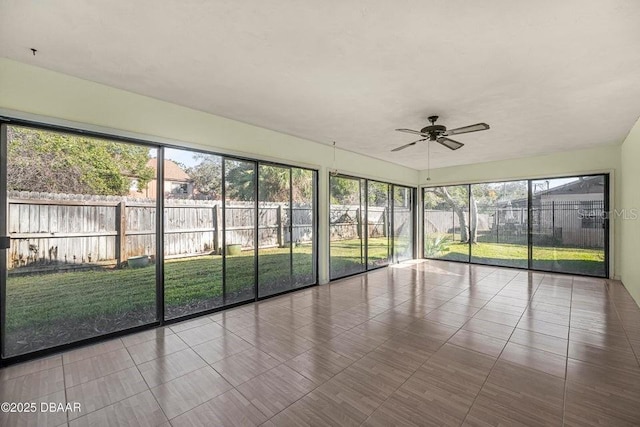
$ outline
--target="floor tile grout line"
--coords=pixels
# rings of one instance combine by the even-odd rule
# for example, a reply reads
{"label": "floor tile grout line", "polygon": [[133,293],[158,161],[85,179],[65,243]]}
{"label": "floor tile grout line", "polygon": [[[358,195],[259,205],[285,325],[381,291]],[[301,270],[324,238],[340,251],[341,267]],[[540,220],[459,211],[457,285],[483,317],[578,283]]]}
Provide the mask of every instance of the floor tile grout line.
{"label": "floor tile grout line", "polygon": [[0,368],[0,373],[4,370],[8,370],[32,363],[55,357],[60,357],[61,362],[59,366],[54,366],[35,370],[31,372],[21,374],[10,378],[0,379],[0,384],[4,383],[4,382],[17,379],[25,376],[34,374],[53,369],[58,368],[63,366],[62,359],[62,353],[58,353],[35,359],[12,365]]}
{"label": "floor tile grout line", "polygon": [[[103,354],[108,354],[120,350],[125,349],[127,352],[133,363],[133,366],[131,366],[116,370],[105,375],[100,376],[84,382],[79,383],[75,385],[68,387],[65,386],[65,390],[73,388],[99,380],[104,378],[124,371],[130,369],[134,367],[140,372],[142,378],[144,379],[138,366],[155,361],[164,357],[173,355],[189,349],[193,351],[198,357],[202,358],[192,347],[185,343],[187,347],[180,350],[165,354],[161,356],[140,363],[136,363],[131,354],[129,350],[125,345],[125,347],[113,350]],[[175,379],[180,378],[196,370],[196,369],[193,370],[181,375],[166,382],[172,381]],[[66,365],[69,365],[98,356],[92,356],[92,357],[73,362]],[[152,389],[148,385],[145,378],[145,385],[146,383],[149,390]],[[203,360],[204,362],[208,364],[207,362]],[[65,367],[64,363],[62,366]]]}
{"label": "floor tile grout line", "polygon": [[[434,351],[415,371],[381,403],[360,425],[364,425],[378,409],[384,405],[394,393],[398,391],[413,375],[427,363],[431,360],[434,355],[446,344],[448,343],[449,339],[460,331],[465,324],[473,318],[472,316],[469,320],[459,327],[455,333],[453,334],[439,346],[438,350]],[[485,306],[498,295],[500,291],[506,287],[513,279],[511,279],[500,288],[501,289],[481,307],[481,310]],[[470,288],[464,288],[461,292],[457,294],[452,297],[447,302],[469,289]],[[488,274],[483,277],[485,278],[491,274]],[[465,350],[473,351],[474,350],[466,349]],[[446,302],[442,304],[443,306]]]}
{"label": "floor tile grout line", "polygon": [[82,382],[71,386],[69,387],[65,387],[65,389],[72,389],[104,378],[124,371],[130,369],[134,367],[136,367],[135,362],[134,362],[133,366],[129,366],[121,369],[118,369],[105,375],[100,376],[87,381]]}
{"label": "floor tile grout line", "polygon": [[[188,347],[182,349],[163,354],[160,356],[155,357],[151,359],[140,362],[136,362],[131,353],[129,347],[125,346],[125,347],[134,363],[136,366],[140,365],[160,359],[160,358],[175,354],[192,347],[188,344],[180,337],[176,334],[171,334],[176,336],[180,341]],[[145,341],[146,342],[136,344],[135,346],[149,343],[155,340]],[[164,336],[163,339],[164,341]]]}
{"label": "floor tile grout line", "polygon": [[[147,391],[151,394],[154,400],[162,412],[162,413],[168,422],[169,418],[160,404],[160,403],[152,391],[146,379],[142,374],[138,365],[134,362],[134,365],[144,382],[147,387]],[[127,352],[129,353],[129,357],[133,359],[127,347]],[[141,392],[142,393],[145,391]]]}
{"label": "floor tile grout line", "polygon": [[[82,415],[78,417],[73,420],[69,420],[68,423],[75,421],[88,416],[89,414],[97,412],[101,410],[119,403],[123,401],[139,395],[147,391],[151,392],[151,389],[139,369],[137,364],[134,362],[128,349],[126,346],[122,347],[126,350],[133,363],[133,366],[118,370],[108,374],[76,385],[69,388],[73,388],[90,382],[99,380],[106,377],[129,369],[136,368],[136,369],[145,383],[147,389],[140,392],[116,401],[112,402],[108,405],[104,406],[100,408]],[[166,419],[168,420],[164,411],[155,397],[152,392],[151,393],[160,408],[165,416]],[[116,349],[115,351],[121,349]],[[66,386],[65,391],[66,393]]]}
{"label": "floor tile grout line", "polygon": [[[301,400],[309,394],[316,390],[320,387],[328,382],[336,376],[366,356],[368,353],[365,354],[365,355],[357,359],[354,359],[352,363],[348,365],[332,376],[327,380],[316,386],[311,390],[287,406],[270,417],[266,414],[264,414],[260,409],[256,407],[260,412],[262,412],[267,418],[263,424],[272,419],[279,414],[289,408],[297,402]],[[243,393],[237,388],[243,384],[269,372],[280,366],[284,365],[288,368],[307,379],[313,383],[314,381],[303,374],[299,372],[293,368],[289,367],[286,363],[302,354],[303,354],[311,350],[309,349],[297,355],[279,363],[279,364],[241,383],[236,386],[232,385],[232,387],[246,399],[251,403],[248,397],[243,394]],[[342,332],[331,339],[335,338],[361,325],[372,318],[368,318],[368,319]],[[308,340],[304,337],[300,337],[313,343],[314,345],[318,345],[314,341]],[[249,343],[254,347],[260,351],[264,351],[258,348],[253,344]],[[340,313],[349,310],[349,308],[336,313]],[[224,378],[224,376],[216,370],[216,372]],[[295,335],[295,329],[291,332]],[[272,356],[265,352],[266,355]],[[214,370],[216,369],[209,364]],[[256,406],[252,404],[254,407]]]}
{"label": "floor tile grout line", "polygon": [[[640,366],[640,355],[634,348],[629,337],[629,335],[626,328],[621,316],[620,315],[618,308],[614,300],[613,302],[614,310],[616,311],[616,315],[620,321],[623,330],[625,334],[625,337],[636,359],[636,363]],[[609,292],[609,283],[607,283],[607,287],[606,291],[608,295]]]}
{"label": "floor tile grout line", "polygon": [[[272,419],[276,416],[282,412],[286,410],[302,399],[322,386],[330,381],[338,375],[343,372],[349,367],[361,360],[368,355],[371,351],[363,356],[355,360],[344,368],[332,376],[327,380],[316,386],[311,390],[287,406],[270,417],[263,413],[267,418],[263,424]],[[284,365],[295,372],[312,382],[314,381],[304,375],[293,368],[286,365],[287,362],[299,356],[299,354],[289,359],[270,369],[245,381],[237,386],[233,386],[241,395],[251,403],[248,397],[243,394],[237,387],[262,375],[280,366]],[[303,354],[311,350],[308,350],[300,354]],[[354,326],[355,328],[361,324]],[[339,355],[340,353],[335,352]],[[259,408],[256,409],[260,410]]]}
{"label": "floor tile grout line", "polygon": [[[64,363],[63,357],[62,355],[60,356],[61,360],[61,365],[62,369],[63,381],[64,393],[65,403],[68,403],[68,396],[66,384],[65,366]],[[65,410],[66,421],[67,425],[68,425],[70,421],[69,417],[69,413]]]}
{"label": "floor tile grout line", "polygon": [[[371,353],[375,351],[392,338],[389,338],[378,345],[371,350],[366,353],[361,357],[357,359],[355,359],[352,363],[341,370],[334,375],[329,379],[325,381],[299,398],[266,420],[265,423],[270,420],[277,416],[279,414],[283,412],[308,395],[333,379],[334,378],[341,373],[345,371],[359,361],[363,359],[369,355]],[[368,321],[373,320],[373,318],[368,318],[368,319],[356,325],[332,338],[332,339],[360,326]],[[286,362],[298,356],[293,356],[295,357],[291,358],[277,366],[266,371],[258,376],[262,375],[267,372],[283,364],[286,364]],[[386,399],[377,407],[371,412],[374,413],[386,400]],[[249,400],[247,396],[245,396],[239,389],[238,391],[245,399]],[[457,294],[450,298],[453,298],[466,290],[467,289],[463,289]],[[304,376],[304,374],[300,373],[294,369],[290,368],[299,374],[303,376]],[[347,309],[341,311],[339,312],[347,311],[350,309],[348,307]],[[416,372],[419,367],[411,374],[412,375]],[[305,378],[309,379],[310,381],[312,380],[305,376]],[[251,380],[251,379],[246,381],[243,384]],[[448,300],[443,303],[444,304],[450,300]],[[252,379],[258,377],[257,376],[252,378]],[[393,307],[389,309],[390,310],[394,308]],[[400,331],[404,331],[404,329],[402,330],[398,330]],[[444,345],[444,343],[440,346]],[[405,302],[404,300],[403,303]],[[415,319],[418,320],[420,319]]]}
{"label": "floor tile grout line", "polygon": [[117,338],[113,341],[120,341],[123,347],[115,348],[105,352],[101,352],[95,355],[90,356],[70,362],[66,363],[64,361],[64,354],[70,354],[77,351],[86,350],[103,345],[112,341],[109,340],[101,343],[89,345],[84,346],[77,349],[66,352],[60,353],[62,364],[67,366],[91,359],[97,357],[104,356],[102,355],[109,354],[121,350],[125,347],[120,338]]}
{"label": "floor tile grout line", "polygon": [[[115,405],[133,397],[138,396],[148,391],[150,391],[151,390],[147,389],[129,396],[125,398],[114,401],[114,402],[93,411],[84,414],[80,416],[68,421],[68,423],[76,422],[79,419],[88,417],[90,415]],[[162,409],[161,406],[160,409]],[[155,395],[154,398],[155,400]]]}
{"label": "floor tile grout line", "polygon": [[[391,338],[392,337],[388,338],[371,350],[367,351],[363,356],[357,359],[356,359],[350,364],[343,368],[338,372],[320,384],[311,391],[302,396],[301,399],[305,396],[324,384],[329,381],[337,375],[347,369],[354,364],[368,356],[372,353],[379,349],[382,346],[391,339]],[[539,294],[540,288],[540,286],[542,286],[544,279],[539,282],[533,295],[535,295],[533,297],[529,298],[523,312],[520,316],[520,321],[522,320],[524,313],[532,307],[534,297]],[[430,312],[436,310],[449,303],[454,299],[456,298],[469,289],[468,287],[464,289],[462,289],[456,294],[452,296],[448,297],[448,299],[444,300],[441,304],[434,308],[430,308]],[[617,311],[616,312],[618,318],[621,322],[622,327],[625,333],[625,337],[627,338],[627,342],[630,342],[629,338],[629,334],[627,330],[627,326],[625,326],[624,322],[623,324],[618,305],[613,302],[613,309]],[[569,308],[570,314],[570,318],[569,322],[570,322],[569,328],[569,332],[572,330],[571,325],[571,320],[573,304],[574,294],[575,289],[575,284],[572,280],[571,289],[571,294]],[[481,309],[485,307],[488,303],[498,297],[501,291],[507,286],[511,283],[513,283],[515,279],[511,279],[495,294],[481,307]],[[371,317],[367,317],[367,319],[338,334],[338,336],[344,334],[344,332],[351,331],[353,332],[353,329],[360,327],[360,326],[369,321],[374,320],[375,316]],[[368,300],[371,300],[371,298],[367,299],[368,298],[363,298],[362,297],[360,301],[364,301],[346,308],[345,308],[339,312],[348,312],[351,310],[355,307],[361,304],[366,304]],[[65,400],[68,396],[67,395],[68,388],[66,386],[65,370],[66,369],[65,364],[63,359],[63,362],[61,366],[63,367],[64,388],[65,392]],[[417,295],[422,294],[429,292],[429,290],[438,288],[439,287],[447,287],[443,284],[441,284],[432,289],[422,287],[419,294],[415,294]],[[397,304],[391,307],[384,311],[387,311],[391,310],[395,308],[399,305],[403,304],[410,300],[410,299],[406,300],[402,300],[399,304]],[[98,380],[105,377],[130,368],[125,368],[121,370],[119,370],[114,372],[95,379],[90,381]],[[565,363],[565,396],[566,394],[567,378],[566,378],[568,367]],[[385,296],[387,296],[392,293],[391,291],[387,291],[382,293],[376,297],[374,298]],[[417,370],[431,359],[433,355],[432,355],[423,362],[414,372],[414,375]],[[507,338],[507,344],[511,339],[514,332],[517,328],[517,324],[513,327],[514,331],[513,330],[510,336],[508,340]],[[472,319],[475,317],[471,315],[470,319],[461,326],[458,329],[458,331],[462,329],[466,323],[467,323]],[[280,363],[278,366],[285,364],[290,360],[298,356],[294,356],[294,357],[288,359]],[[129,351],[129,347],[125,345],[122,346],[127,350],[127,351],[130,357],[131,357],[131,352]],[[235,333],[225,328],[225,330],[227,333],[235,335]],[[434,323],[438,323],[443,324],[441,325],[452,326],[445,323],[440,323],[441,322],[434,321]],[[85,358],[71,363],[75,363],[80,362],[83,360],[89,359],[90,358]],[[138,367],[138,366],[139,365],[134,362],[134,365],[137,369],[139,373],[140,371]],[[494,273],[486,273],[486,275],[482,278],[485,278],[489,276]],[[487,378],[495,367],[495,363],[494,363]],[[187,348],[188,348],[194,351],[193,347],[187,344]],[[565,402],[563,399],[563,418],[564,416],[564,408]],[[210,322],[217,323],[221,326],[218,322],[211,319],[208,319],[212,321]],[[448,340],[444,341],[442,345],[440,347],[446,343],[448,343],[450,338]],[[236,389],[232,384],[229,390],[234,389]],[[373,289],[384,289],[384,287],[377,287]],[[151,390],[150,389],[145,379],[145,384],[147,385],[147,389]],[[236,335],[240,340],[247,341],[242,338]],[[217,339],[215,338],[210,339],[212,340],[205,341],[207,342]],[[39,372],[44,371],[44,369],[41,369],[36,372]],[[301,375],[306,377],[303,373],[297,372]],[[595,364],[592,362],[584,362],[590,364]],[[406,285],[407,289],[410,286],[414,286],[412,285]],[[450,288],[455,289],[455,286],[450,286]],[[295,332],[295,330],[291,330],[291,334]],[[154,340],[152,339],[142,342],[146,342]],[[210,323],[206,323],[208,324],[200,325],[201,326],[205,326]],[[485,382],[486,384],[486,378],[484,383],[482,387],[484,387]],[[452,281],[450,280],[446,282],[444,283],[448,283]],[[315,344],[317,344],[316,342],[309,340]],[[205,360],[205,362],[208,366],[212,365],[208,364]],[[179,378],[183,376],[187,374],[184,374],[179,377],[176,378]],[[466,350],[473,351],[475,350],[468,349]],[[496,360],[500,359],[500,354],[497,359]],[[569,345],[569,341],[568,339],[567,346]],[[116,350],[111,350],[113,351],[120,350],[118,349],[114,349]],[[305,337],[301,337],[302,339],[306,339]],[[254,345],[250,343],[249,343],[252,347]],[[174,353],[170,353],[168,354],[173,354],[177,352],[172,352]],[[274,324],[275,325],[280,327],[280,325]],[[354,295],[354,297],[359,297],[356,295]],[[187,331],[192,328],[184,330]],[[384,400],[387,402],[388,398]],[[366,418],[369,420],[370,416]],[[423,318],[427,315],[420,317]],[[635,350],[632,348],[634,352],[635,355]],[[569,359],[567,354],[566,358]],[[87,382],[83,383],[80,384],[86,384]],[[269,322],[265,320],[264,320],[264,322]],[[544,333],[538,332],[536,332],[542,334]],[[156,360],[157,358],[153,359],[151,360]],[[415,320],[420,319],[420,318],[415,318],[417,319]],[[304,352],[309,351],[308,349]],[[345,288],[346,286],[348,284],[345,284]],[[453,312],[455,313],[453,314],[459,314],[457,313]],[[181,339],[182,340],[183,339],[179,337],[179,339]],[[638,356],[636,355],[636,360]],[[22,375],[18,377],[16,378],[18,378],[22,376]],[[399,389],[402,385],[398,387]],[[305,313],[300,313],[303,314],[307,314]],[[546,322],[549,323],[553,323],[551,322]],[[219,338],[223,338],[221,337],[216,337]],[[136,344],[140,344],[142,343],[138,343]],[[198,354],[198,356],[202,357]],[[60,357],[62,358],[62,354]],[[296,370],[292,368],[294,371]],[[406,382],[406,380],[402,383]],[[140,394],[142,393],[138,393],[136,394]],[[379,407],[375,409],[377,410]],[[67,414],[67,418],[68,420],[68,416]],[[562,398],[565,399],[565,397]],[[548,284],[551,285],[553,284]],[[380,307],[383,308],[385,307]],[[492,321],[487,321],[490,322]],[[183,332],[185,331],[180,331]],[[91,356],[94,357],[96,356]],[[69,365],[71,364],[66,364]],[[29,374],[24,374],[27,375]],[[474,401],[475,403],[475,398]],[[111,405],[106,405],[109,406]]]}
{"label": "floor tile grout line", "polygon": [[569,312],[569,323],[567,341],[567,349],[565,363],[565,370],[563,396],[562,419],[562,425],[564,426],[566,422],[566,411],[567,393],[568,375],[569,355],[569,351],[571,331],[571,321],[573,301],[574,285],[574,281],[572,278],[571,293]]}
{"label": "floor tile grout line", "polygon": [[[462,426],[467,419],[472,409],[476,402],[479,395],[480,395],[493,371],[506,347],[510,341],[514,333],[517,328],[517,324],[521,321],[524,314],[530,305],[532,300],[537,292],[544,278],[544,275],[542,279],[537,285],[536,288],[528,302],[518,322],[514,327],[509,337],[506,341],[505,345],[495,360],[472,402],[467,411],[466,414],[461,423]],[[510,281],[504,286],[506,287],[512,281]]]}

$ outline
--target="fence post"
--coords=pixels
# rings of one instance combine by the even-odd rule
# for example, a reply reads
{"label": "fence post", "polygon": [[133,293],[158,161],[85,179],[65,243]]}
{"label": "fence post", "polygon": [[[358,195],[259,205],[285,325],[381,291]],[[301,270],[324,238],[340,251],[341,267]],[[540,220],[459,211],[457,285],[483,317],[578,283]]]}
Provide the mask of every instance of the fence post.
{"label": "fence post", "polygon": [[126,260],[126,202],[121,200],[116,207],[116,226],[117,230],[116,243],[116,248],[117,266],[121,267]]}
{"label": "fence post", "polygon": [[360,212],[360,208],[357,208],[356,211],[357,231],[357,235],[359,239],[362,239],[362,229],[361,231],[362,223]]}
{"label": "fence post", "polygon": [[556,235],[555,222],[555,200],[552,200],[552,235],[555,240]]}
{"label": "fence post", "polygon": [[277,243],[280,248],[284,247],[284,235],[283,222],[282,217],[283,219],[282,210],[282,205],[278,205],[276,213],[277,233]]}
{"label": "fence post", "polygon": [[500,243],[499,242],[499,228],[500,214],[499,209],[496,205],[495,219],[496,231],[496,244]]}
{"label": "fence post", "polygon": [[220,205],[215,204],[213,208],[213,222],[214,230],[213,237],[214,253],[222,256],[221,240],[220,213]]}
{"label": "fence post", "polygon": [[389,220],[388,219],[388,211],[387,207],[384,207],[383,212],[383,237],[388,237],[388,231],[387,229]]}

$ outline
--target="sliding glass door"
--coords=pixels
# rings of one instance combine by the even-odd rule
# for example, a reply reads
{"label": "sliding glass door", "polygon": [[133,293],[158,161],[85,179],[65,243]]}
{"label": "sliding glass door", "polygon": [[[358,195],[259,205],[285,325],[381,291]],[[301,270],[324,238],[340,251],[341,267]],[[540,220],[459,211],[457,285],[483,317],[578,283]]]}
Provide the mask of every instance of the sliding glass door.
{"label": "sliding glass door", "polygon": [[313,284],[315,278],[315,265],[314,258],[315,250],[313,229],[315,220],[313,205],[315,176],[313,171],[276,165],[260,164],[258,182],[258,231],[259,235],[258,266],[258,298]]}
{"label": "sliding glass door", "polygon": [[[222,156],[177,149],[167,148],[164,153],[164,282],[165,319],[172,319],[209,310],[223,306],[223,287],[221,246],[222,166]],[[155,187],[151,186],[143,190],[155,192]]]}
{"label": "sliding glass door", "polygon": [[469,203],[469,186],[465,185],[454,186],[425,188],[423,192],[423,221],[424,239],[423,254],[427,258],[461,261],[469,261],[470,218]]}
{"label": "sliding glass door", "polygon": [[393,261],[398,262],[408,260],[414,258],[414,189],[407,187],[393,186],[393,213],[392,217],[393,255]]}
{"label": "sliding glass door", "polygon": [[282,166],[261,164],[258,169],[258,221],[260,245],[258,251],[258,291],[260,297],[292,289],[292,260],[288,236],[291,228],[291,168]]}
{"label": "sliding glass door", "polygon": [[3,126],[6,138],[1,157],[7,161],[1,168],[6,217],[3,222],[3,234],[9,237],[9,244],[1,266],[4,284],[2,299],[3,359],[156,322],[156,229],[157,199],[155,190],[138,199],[125,197],[154,186],[157,181],[157,147],[17,126]]}
{"label": "sliding glass door", "polygon": [[511,181],[507,182],[475,184],[471,184],[471,222],[470,232],[471,262],[492,265],[528,268],[527,223],[527,211],[528,207],[527,192],[527,181]]}
{"label": "sliding glass door", "polygon": [[316,189],[317,173],[311,170],[299,168],[291,168],[292,182],[292,201],[290,219],[291,225],[289,232],[288,244],[291,248],[292,258],[292,288],[299,288],[315,283],[317,270],[316,261],[316,212],[314,208],[314,201],[316,197]]}
{"label": "sliding glass door", "polygon": [[343,176],[330,176],[330,205],[329,220],[330,232],[330,278],[332,279],[365,271],[366,267],[364,229],[363,224],[365,217],[363,210],[364,204],[366,181],[362,179]]}
{"label": "sliding glass door", "polygon": [[527,268],[538,270],[604,277],[608,276],[608,174],[450,186],[423,188],[424,210],[423,216],[425,235],[424,256],[428,258],[464,261],[480,264]]}
{"label": "sliding glass door", "polygon": [[390,222],[390,185],[385,183],[368,180],[367,189],[367,207],[366,211],[367,255],[368,268],[374,268],[388,265],[391,257]]}
{"label": "sliding glass door", "polygon": [[257,179],[257,166],[255,162],[225,158],[223,164],[224,191],[223,206],[223,214],[225,227],[223,252],[224,260],[223,268],[224,274],[224,279],[223,283],[225,304],[232,304],[250,300],[255,298],[257,260],[256,256],[257,242],[256,226],[257,222]]}
{"label": "sliding glass door", "polygon": [[317,172],[307,169],[144,143],[62,130],[2,123],[0,146],[0,318],[2,359],[22,358],[118,332],[148,327],[311,285],[317,283],[317,206]]}
{"label": "sliding glass door", "polygon": [[334,279],[388,265],[392,261],[401,261],[413,258],[414,227],[413,222],[413,189],[382,182],[341,175],[332,175],[329,180],[330,188],[330,213],[329,217],[330,237],[330,278]]}
{"label": "sliding glass door", "polygon": [[532,181],[531,237],[532,256],[531,265],[533,269],[600,276],[605,276],[607,270],[606,253],[608,234],[608,226],[606,218],[608,178],[604,175],[595,175]]}

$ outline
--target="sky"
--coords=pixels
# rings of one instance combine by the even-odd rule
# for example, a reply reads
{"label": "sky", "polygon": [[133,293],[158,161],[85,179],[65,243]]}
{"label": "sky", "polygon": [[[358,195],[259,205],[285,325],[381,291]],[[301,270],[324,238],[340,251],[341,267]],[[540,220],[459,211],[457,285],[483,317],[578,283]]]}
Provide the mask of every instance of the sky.
{"label": "sky", "polygon": [[169,148],[165,148],[165,160],[171,160],[176,161],[183,164],[188,167],[192,167],[196,165],[201,162],[198,160],[194,160],[194,155],[199,153],[187,150],[180,150]]}

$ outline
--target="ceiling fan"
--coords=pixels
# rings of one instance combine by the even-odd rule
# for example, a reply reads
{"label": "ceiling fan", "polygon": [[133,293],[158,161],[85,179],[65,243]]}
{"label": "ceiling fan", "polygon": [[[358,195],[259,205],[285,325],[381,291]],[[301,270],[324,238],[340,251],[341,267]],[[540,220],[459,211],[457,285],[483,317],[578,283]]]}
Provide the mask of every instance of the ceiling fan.
{"label": "ceiling fan", "polygon": [[473,132],[487,130],[490,128],[488,124],[484,123],[479,123],[454,129],[447,130],[445,126],[435,124],[439,116],[430,116],[428,119],[431,125],[424,127],[419,131],[408,129],[396,129],[396,131],[414,134],[422,136],[423,138],[391,150],[393,152],[402,150],[419,142],[424,141],[435,141],[452,150],[456,150],[462,147],[464,144],[447,137],[450,136]]}

